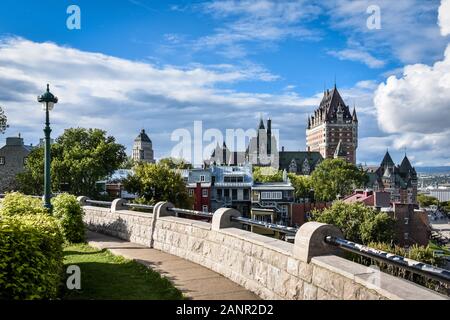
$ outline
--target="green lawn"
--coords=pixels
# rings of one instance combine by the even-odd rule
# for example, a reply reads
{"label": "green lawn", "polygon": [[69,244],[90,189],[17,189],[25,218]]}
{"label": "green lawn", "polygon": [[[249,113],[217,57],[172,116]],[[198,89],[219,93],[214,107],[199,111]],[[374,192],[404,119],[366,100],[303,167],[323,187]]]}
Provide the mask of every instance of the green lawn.
{"label": "green lawn", "polygon": [[101,250],[93,248],[85,244],[78,244],[65,247],[64,252],[64,262],[67,268],[68,265],[76,265],[80,267],[81,271],[81,290],[72,290],[64,289],[62,298],[67,300],[82,299],[105,299],[122,300],[126,299],[141,300],[174,300],[183,298],[182,293],[172,285],[168,279],[163,278],[156,272],[136,262],[112,254],[106,250]]}

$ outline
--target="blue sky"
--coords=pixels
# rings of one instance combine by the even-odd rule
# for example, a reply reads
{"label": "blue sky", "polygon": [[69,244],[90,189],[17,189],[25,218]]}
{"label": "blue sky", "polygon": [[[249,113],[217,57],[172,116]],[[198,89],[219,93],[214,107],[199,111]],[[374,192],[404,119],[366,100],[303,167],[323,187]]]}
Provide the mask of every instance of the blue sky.
{"label": "blue sky", "polygon": [[[0,104],[8,115],[10,126],[5,136],[22,133],[27,143],[36,143],[42,134],[41,124],[43,115],[34,101],[49,81],[61,101],[52,114],[54,137],[68,127],[80,126],[104,128],[130,149],[133,139],[141,128],[145,128],[153,141],[156,157],[168,156],[175,143],[170,138],[173,131],[180,128],[192,129],[194,121],[203,121],[203,129],[252,128],[256,126],[260,113],[273,119],[274,126],[280,130],[281,144],[290,150],[303,150],[305,146],[305,122],[320,100],[325,85],[331,87],[335,80],[347,104],[356,106],[360,120],[358,162],[379,163],[387,147],[399,162],[405,150],[416,165],[450,165],[449,142],[450,103],[446,48],[448,44],[446,0],[422,0],[376,1],[380,9],[381,29],[371,30],[367,28],[369,1],[332,0],[328,1],[167,1],[121,0],[115,1],[53,0],[33,1],[3,0],[0,4]],[[66,26],[67,6],[77,4],[81,10],[81,30],[69,30]]]}

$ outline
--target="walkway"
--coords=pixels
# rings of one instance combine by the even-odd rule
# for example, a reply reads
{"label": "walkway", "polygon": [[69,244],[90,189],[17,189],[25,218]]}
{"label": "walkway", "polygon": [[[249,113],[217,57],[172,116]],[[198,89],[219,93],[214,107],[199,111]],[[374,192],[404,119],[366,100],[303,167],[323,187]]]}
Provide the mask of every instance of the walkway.
{"label": "walkway", "polygon": [[182,291],[184,295],[190,299],[199,300],[255,300],[259,299],[256,295],[221,275],[204,267],[173,255],[169,254],[137,244],[125,241],[101,234],[88,231],[87,236],[88,241],[91,246],[102,249],[107,249],[114,254],[122,256],[129,259],[132,259],[149,267],[172,281],[175,287]]}

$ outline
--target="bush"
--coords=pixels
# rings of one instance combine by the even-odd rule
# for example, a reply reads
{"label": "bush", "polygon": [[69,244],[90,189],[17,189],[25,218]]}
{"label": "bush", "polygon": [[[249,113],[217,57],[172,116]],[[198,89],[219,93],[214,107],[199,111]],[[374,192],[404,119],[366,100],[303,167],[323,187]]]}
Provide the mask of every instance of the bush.
{"label": "bush", "polygon": [[64,238],[67,242],[76,243],[80,243],[85,241],[85,226],[82,219],[84,213],[76,197],[72,195],[66,194],[61,194],[52,199],[53,211],[53,216],[58,219],[60,225],[64,236]]}
{"label": "bush", "polygon": [[[406,279],[426,287],[447,295],[450,295],[450,288],[446,287],[446,285],[438,281],[427,278],[421,275],[416,274],[396,266],[357,255],[351,254],[350,258],[356,262],[368,265],[375,265],[379,267],[381,271],[388,273],[392,275]],[[429,246],[424,247],[424,246],[413,245],[408,249],[398,246],[392,246],[386,243],[372,242],[367,246],[410,259],[432,265],[438,267],[442,267],[444,264],[444,259],[434,256],[433,252],[434,250]]]}
{"label": "bush", "polygon": [[6,216],[10,216],[28,214],[47,214],[48,210],[44,207],[41,199],[23,195],[23,194],[16,192],[12,193],[7,193],[1,204],[0,214]]}
{"label": "bush", "polygon": [[49,299],[57,297],[59,284],[61,280],[63,263],[62,249],[63,237],[57,220],[45,213],[6,215],[0,216],[0,299]]}
{"label": "bush", "polygon": [[331,207],[320,211],[316,210],[312,212],[312,220],[337,226],[342,232],[346,239],[354,242],[366,244],[370,242],[385,242],[390,243],[394,238],[394,228],[395,220],[385,213],[376,211],[375,209],[368,207],[361,203],[354,203],[348,204],[341,201],[335,201]]}

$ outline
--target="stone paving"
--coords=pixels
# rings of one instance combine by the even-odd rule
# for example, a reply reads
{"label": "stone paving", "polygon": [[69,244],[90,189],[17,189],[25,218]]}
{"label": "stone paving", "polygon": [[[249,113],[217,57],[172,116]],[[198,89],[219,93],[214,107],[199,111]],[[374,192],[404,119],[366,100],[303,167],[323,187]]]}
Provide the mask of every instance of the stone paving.
{"label": "stone paving", "polygon": [[94,232],[88,231],[87,236],[88,242],[91,246],[102,249],[107,249],[113,253],[134,260],[147,266],[173,282],[174,286],[181,290],[188,299],[201,300],[257,300],[259,297],[239,285],[219,274],[199,265],[173,255],[169,254],[134,243],[125,241]]}

